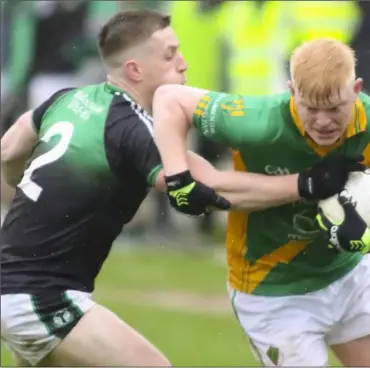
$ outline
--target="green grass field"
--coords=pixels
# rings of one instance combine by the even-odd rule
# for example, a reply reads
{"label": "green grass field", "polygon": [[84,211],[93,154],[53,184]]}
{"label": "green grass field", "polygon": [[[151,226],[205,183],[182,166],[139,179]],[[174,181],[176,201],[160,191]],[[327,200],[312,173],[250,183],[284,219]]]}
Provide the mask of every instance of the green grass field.
{"label": "green grass field", "polygon": [[[159,248],[147,250],[125,252],[117,250],[113,252],[104,267],[96,286],[96,300],[108,307],[139,331],[163,351],[175,366],[259,366],[249,349],[247,341],[226,302],[225,282],[226,278],[226,267],[203,254],[165,251]],[[11,355],[3,348],[1,352],[1,366],[12,366]],[[188,305],[186,296],[196,294],[200,297],[199,308],[195,303]],[[212,301],[217,298],[224,308],[219,308],[212,312]],[[151,298],[147,300],[140,298],[150,294]],[[158,296],[160,303],[155,302],[154,294]],[[176,295],[176,304],[172,295]]]}

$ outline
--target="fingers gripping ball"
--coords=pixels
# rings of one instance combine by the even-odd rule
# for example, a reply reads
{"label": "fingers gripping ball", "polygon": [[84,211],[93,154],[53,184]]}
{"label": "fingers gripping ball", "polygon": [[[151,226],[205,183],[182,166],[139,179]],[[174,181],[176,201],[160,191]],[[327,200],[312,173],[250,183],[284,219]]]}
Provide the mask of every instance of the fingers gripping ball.
{"label": "fingers gripping ball", "polygon": [[[370,170],[363,172],[355,172],[351,173],[344,189],[345,189],[344,194],[347,194],[351,199],[353,205],[360,216],[366,223],[369,228],[370,226]],[[344,210],[338,199],[338,195],[335,195],[319,202],[319,207],[324,215],[334,223],[340,223],[344,220],[345,214]]]}
{"label": "fingers gripping ball", "polygon": [[363,173],[358,175],[352,175],[341,193],[332,199],[320,202],[318,209],[318,214],[316,218],[319,226],[328,236],[329,247],[340,251],[359,252],[363,254],[370,253],[370,239],[369,216],[369,175]]}

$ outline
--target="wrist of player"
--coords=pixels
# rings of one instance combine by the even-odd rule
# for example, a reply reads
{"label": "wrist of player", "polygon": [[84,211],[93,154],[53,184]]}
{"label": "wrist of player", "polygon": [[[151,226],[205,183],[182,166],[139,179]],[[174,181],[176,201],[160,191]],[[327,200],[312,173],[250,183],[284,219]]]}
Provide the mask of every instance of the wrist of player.
{"label": "wrist of player", "polygon": [[189,170],[183,170],[185,171],[178,172],[172,175],[165,175],[165,181],[167,185],[168,191],[172,191],[177,190],[181,188],[183,188],[194,183],[195,181],[191,174]]}
{"label": "wrist of player", "polygon": [[348,156],[340,155],[334,156],[328,155],[306,171],[299,173],[298,183],[299,193],[301,197],[307,200],[318,200],[325,199],[341,192],[345,185],[351,172],[360,171],[364,171],[365,167],[362,162],[365,158],[361,155]]}
{"label": "wrist of player", "polygon": [[196,189],[197,184],[194,179],[193,179],[189,170],[185,170],[185,171],[168,176],[165,176],[165,181],[167,185],[167,194],[170,201],[171,206],[180,212],[187,215],[193,216],[197,216],[201,215],[206,212],[206,206],[203,202],[201,197],[194,201],[194,195],[191,195],[194,189]]}
{"label": "wrist of player", "polygon": [[[370,252],[370,230],[362,220],[360,221],[355,221],[346,223],[344,227],[338,227],[338,233],[337,237],[340,247],[347,251],[352,252],[359,252],[365,254]],[[332,232],[334,230],[332,227]]]}
{"label": "wrist of player", "polygon": [[312,198],[314,194],[313,182],[312,178],[306,176],[305,173],[300,173],[298,176],[297,185],[298,183],[298,192],[300,197],[304,199],[308,200]]}
{"label": "wrist of player", "polygon": [[332,175],[329,173],[321,173],[313,174],[309,172],[303,172],[298,175],[298,190],[300,197],[309,200],[320,200],[325,199],[341,192],[347,180],[348,175]]}
{"label": "wrist of player", "polygon": [[186,152],[184,155],[180,154],[181,155],[173,155],[169,157],[166,160],[166,158],[162,156],[162,162],[165,174],[165,177],[169,177],[181,174],[182,173],[189,171],[189,169]]}
{"label": "wrist of player", "polygon": [[336,249],[341,251],[345,251],[355,253],[360,252],[358,253],[365,254],[370,253],[370,229],[366,228],[365,230],[359,228],[345,229],[335,225],[330,228],[330,233],[329,246]]}
{"label": "wrist of player", "polygon": [[185,164],[181,165],[173,166],[164,166],[165,177],[168,177],[175,176],[184,172],[189,171],[189,169],[187,165]]}
{"label": "wrist of player", "polygon": [[198,216],[207,212],[211,208],[223,210],[229,209],[231,205],[229,201],[216,193],[213,189],[195,180],[192,176],[189,170],[170,176],[166,176],[165,179],[167,186],[167,194],[171,205],[176,209],[185,214]]}

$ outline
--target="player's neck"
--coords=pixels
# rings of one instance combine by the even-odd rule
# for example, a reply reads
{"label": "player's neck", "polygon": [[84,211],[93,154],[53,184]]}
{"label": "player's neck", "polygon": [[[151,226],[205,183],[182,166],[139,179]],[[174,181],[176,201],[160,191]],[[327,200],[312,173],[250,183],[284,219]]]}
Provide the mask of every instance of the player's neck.
{"label": "player's neck", "polygon": [[151,114],[152,110],[152,99],[139,91],[138,89],[133,86],[130,85],[122,79],[108,75],[107,76],[107,83],[119,89],[128,93],[136,103],[140,105],[144,110]]}

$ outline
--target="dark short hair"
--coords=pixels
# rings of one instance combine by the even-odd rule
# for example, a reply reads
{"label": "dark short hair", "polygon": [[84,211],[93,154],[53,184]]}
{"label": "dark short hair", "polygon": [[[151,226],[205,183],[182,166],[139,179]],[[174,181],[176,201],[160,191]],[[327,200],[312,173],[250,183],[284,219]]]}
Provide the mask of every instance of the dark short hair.
{"label": "dark short hair", "polygon": [[105,61],[115,54],[125,50],[142,42],[150,38],[154,32],[169,26],[171,22],[170,16],[162,14],[158,12],[149,10],[135,10],[131,11],[119,12],[112,17],[101,29],[99,35],[99,51],[102,59]]}

